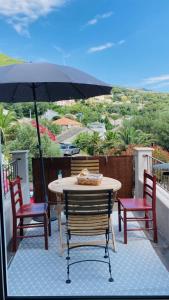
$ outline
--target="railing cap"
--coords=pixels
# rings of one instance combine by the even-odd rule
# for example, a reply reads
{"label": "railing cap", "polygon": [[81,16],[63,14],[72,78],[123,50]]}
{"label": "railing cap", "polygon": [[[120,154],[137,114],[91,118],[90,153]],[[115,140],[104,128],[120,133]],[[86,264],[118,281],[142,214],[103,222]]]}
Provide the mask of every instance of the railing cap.
{"label": "railing cap", "polygon": [[15,151],[11,151],[10,154],[18,154],[16,153],[20,154],[25,153],[29,153],[29,150],[17,150]]}
{"label": "railing cap", "polygon": [[155,149],[148,147],[134,147],[134,150],[139,151],[152,151]]}

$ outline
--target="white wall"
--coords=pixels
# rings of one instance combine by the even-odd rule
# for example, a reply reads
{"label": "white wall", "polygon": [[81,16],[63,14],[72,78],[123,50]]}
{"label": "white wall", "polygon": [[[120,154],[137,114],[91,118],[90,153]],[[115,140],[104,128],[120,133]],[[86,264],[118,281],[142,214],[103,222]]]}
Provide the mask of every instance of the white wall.
{"label": "white wall", "polygon": [[[157,184],[157,189],[156,193],[157,195],[156,206],[157,222],[157,226],[158,232],[161,236],[162,238],[168,242],[169,242],[169,192],[166,191]],[[152,156],[152,149],[150,148],[135,148],[135,196],[138,197],[142,197],[143,177],[143,173],[144,169],[151,171],[152,166],[149,160],[148,162],[147,159],[146,155]]]}

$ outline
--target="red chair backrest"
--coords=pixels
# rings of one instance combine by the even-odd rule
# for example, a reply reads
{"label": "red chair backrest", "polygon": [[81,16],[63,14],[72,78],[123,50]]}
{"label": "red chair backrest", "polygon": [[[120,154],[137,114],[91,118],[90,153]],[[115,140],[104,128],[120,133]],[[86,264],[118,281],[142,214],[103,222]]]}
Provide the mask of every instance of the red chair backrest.
{"label": "red chair backrest", "polygon": [[21,179],[18,175],[15,179],[9,181],[9,182],[11,197],[12,211],[15,216],[16,212],[16,207],[18,203],[20,208],[23,204],[22,192],[21,187]]}
{"label": "red chair backrest", "polygon": [[151,202],[152,204],[152,208],[155,208],[156,204],[156,176],[154,175],[149,174],[145,169],[144,171],[144,177],[143,192],[143,196],[146,200],[149,199],[153,202]]}

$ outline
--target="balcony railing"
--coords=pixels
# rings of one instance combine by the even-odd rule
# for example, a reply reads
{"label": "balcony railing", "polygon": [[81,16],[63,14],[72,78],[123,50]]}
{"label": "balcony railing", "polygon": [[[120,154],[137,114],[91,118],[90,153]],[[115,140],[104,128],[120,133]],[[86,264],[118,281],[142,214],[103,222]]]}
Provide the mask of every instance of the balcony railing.
{"label": "balcony railing", "polygon": [[5,164],[2,166],[3,178],[3,186],[4,194],[8,193],[9,189],[9,180],[11,180],[15,178],[17,175],[18,177],[18,159],[13,161],[12,161],[7,164]]}
{"label": "balcony railing", "polygon": [[168,191],[169,191],[169,163],[166,163],[156,158],[146,155],[147,159],[147,168],[148,170],[152,170],[152,174],[156,175],[157,180],[157,184],[158,184],[163,188]]}

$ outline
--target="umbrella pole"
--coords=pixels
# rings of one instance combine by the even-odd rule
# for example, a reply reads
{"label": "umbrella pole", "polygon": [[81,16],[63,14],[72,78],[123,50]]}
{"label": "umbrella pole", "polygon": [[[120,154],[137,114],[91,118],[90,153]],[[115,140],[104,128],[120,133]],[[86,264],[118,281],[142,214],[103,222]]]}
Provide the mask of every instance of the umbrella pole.
{"label": "umbrella pole", "polygon": [[44,193],[45,202],[48,202],[48,198],[46,186],[45,174],[44,167],[44,163],[42,154],[41,141],[39,128],[39,124],[37,108],[36,97],[35,84],[33,84],[33,89],[34,105],[35,115],[37,128],[38,144],[39,152],[40,162],[41,176],[42,182],[41,180],[42,184],[42,189]]}

